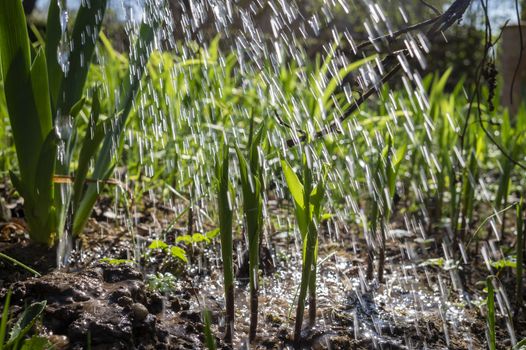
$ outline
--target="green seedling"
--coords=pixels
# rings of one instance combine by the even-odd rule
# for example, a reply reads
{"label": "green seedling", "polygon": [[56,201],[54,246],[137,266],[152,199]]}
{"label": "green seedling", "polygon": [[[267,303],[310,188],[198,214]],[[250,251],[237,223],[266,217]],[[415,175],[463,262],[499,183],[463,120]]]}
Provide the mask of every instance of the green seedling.
{"label": "green seedling", "polygon": [[176,291],[177,287],[177,277],[168,272],[164,273],[157,272],[156,274],[147,276],[147,286],[152,290],[157,291],[163,294],[163,295],[167,295]]}
{"label": "green seedling", "polygon": [[218,200],[219,223],[221,243],[221,250],[223,266],[224,291],[226,308],[225,327],[225,342],[232,344],[234,325],[234,282],[233,259],[233,236],[232,229],[233,207],[233,189],[229,177],[229,155],[228,147],[225,143],[223,150],[219,154],[216,160],[217,164]]}
{"label": "green seedling", "polygon": [[[323,178],[319,181],[317,185],[313,185],[313,181],[311,165],[307,160],[307,156],[305,153],[302,158],[303,174],[303,184],[299,179],[287,161],[282,159],[281,163],[286,182],[294,201],[296,219],[303,243],[303,259],[301,280],[296,313],[294,336],[294,341],[297,347],[301,340],[301,332],[307,292],[309,290],[309,321],[312,326],[315,322],[316,312],[316,283],[317,261],[318,237],[317,225],[320,221],[320,211],[324,197],[325,191],[325,184]],[[304,152],[309,152],[307,147]]]}
{"label": "green seedling", "polygon": [[239,161],[243,199],[243,205],[249,253],[249,276],[250,298],[250,318],[249,341],[253,342],[256,336],[258,315],[259,273],[259,260],[260,244],[262,236],[263,224],[263,183],[261,167],[261,163],[259,155],[259,147],[265,134],[265,127],[263,126],[256,135],[253,140],[249,140],[249,153],[247,161],[240,149],[236,147],[237,156]]}

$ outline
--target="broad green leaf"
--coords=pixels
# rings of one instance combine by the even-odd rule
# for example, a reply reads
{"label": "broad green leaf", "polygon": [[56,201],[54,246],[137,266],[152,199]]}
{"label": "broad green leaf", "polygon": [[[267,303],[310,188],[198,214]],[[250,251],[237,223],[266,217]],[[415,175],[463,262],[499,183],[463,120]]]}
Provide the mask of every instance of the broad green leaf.
{"label": "broad green leaf", "polygon": [[148,247],[148,249],[164,249],[168,248],[168,244],[161,240],[153,240]]}
{"label": "broad green leaf", "polygon": [[296,174],[286,160],[282,159],[281,162],[282,167],[286,182],[290,192],[297,206],[303,209],[304,207],[304,203],[303,186]]}
{"label": "broad green leaf", "polygon": [[501,260],[491,262],[491,266],[497,269],[502,269],[506,267],[513,268],[514,270],[517,266],[517,262],[515,260],[503,259],[499,259]]}
{"label": "broad green leaf", "polygon": [[295,214],[297,221],[298,226],[303,240],[305,240],[307,233],[308,226],[307,222],[306,209],[304,203],[304,199],[303,186],[299,180],[297,176],[290,166],[286,160],[282,159],[281,162],[282,167],[286,182],[290,192],[291,192],[295,205]]}
{"label": "broad green leaf", "polygon": [[31,77],[32,87],[34,94],[36,110],[39,116],[40,127],[43,139],[45,139],[52,128],[52,118],[49,94],[48,76],[44,52],[43,48],[39,49],[31,67]]}
{"label": "broad green leaf", "polygon": [[13,65],[13,61],[21,61],[20,67],[24,67],[26,73],[28,72],[31,60],[30,51],[30,46],[27,29],[26,20],[21,0],[9,0],[11,1],[2,0],[0,3],[0,34],[1,70],[3,79],[6,80],[7,74]]}
{"label": "broad green leaf", "polygon": [[43,135],[34,96],[30,70],[31,55],[25,17],[20,0],[5,1],[0,1],[0,61],[7,107],[18,159],[21,181],[28,192],[32,192],[34,185],[34,177],[40,148],[43,141]]}
{"label": "broad green leaf", "polygon": [[54,115],[56,111],[57,102],[59,94],[60,85],[63,78],[63,72],[58,61],[58,50],[62,32],[60,21],[60,10],[58,5],[58,1],[52,0],[49,5],[46,28],[46,43],[45,47],[47,68],[49,84],[49,88],[51,103],[51,107]]}
{"label": "broad green leaf", "polygon": [[179,247],[175,246],[171,246],[169,250],[172,257],[177,258],[185,262],[189,262],[188,261],[185,250]]}
{"label": "broad green leaf", "polygon": [[206,233],[205,236],[209,239],[211,240],[218,236],[220,230],[219,229],[219,228],[212,230]]}

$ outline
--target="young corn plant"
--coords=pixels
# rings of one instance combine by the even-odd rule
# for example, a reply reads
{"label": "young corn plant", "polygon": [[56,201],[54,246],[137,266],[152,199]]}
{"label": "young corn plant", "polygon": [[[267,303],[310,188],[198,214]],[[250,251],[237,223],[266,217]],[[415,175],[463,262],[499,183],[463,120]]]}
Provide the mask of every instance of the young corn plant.
{"label": "young corn plant", "polygon": [[250,318],[249,341],[253,342],[256,336],[258,316],[259,272],[259,260],[260,244],[262,236],[263,224],[263,182],[261,162],[259,154],[259,149],[265,133],[265,127],[263,126],[252,140],[249,140],[249,147],[248,162],[238,146],[236,149],[237,155],[239,162],[243,199],[243,206],[248,243],[249,257],[249,277],[250,299]]}
{"label": "young corn plant", "polygon": [[228,146],[225,144],[222,152],[220,152],[216,160],[217,165],[216,172],[216,176],[218,184],[218,206],[220,235],[223,266],[224,291],[226,308],[225,323],[225,343],[232,344],[234,325],[234,282],[233,259],[233,241],[232,228],[233,206],[233,188],[229,178],[229,159]]}
{"label": "young corn plant", "polygon": [[294,336],[295,346],[299,346],[301,339],[301,332],[307,292],[309,292],[309,321],[312,326],[315,322],[316,312],[316,280],[317,266],[318,232],[317,227],[321,217],[320,212],[325,192],[325,184],[322,176],[316,186],[313,183],[312,165],[310,162],[312,155],[304,154],[310,150],[306,147],[302,159],[302,183],[292,168],[286,160],[282,158],[281,163],[286,182],[294,201],[296,219],[302,239],[303,249],[303,259],[301,280],[296,313]]}
{"label": "young corn plant", "polygon": [[[387,143],[378,157],[370,185],[372,192],[372,206],[370,216],[370,230],[373,236],[376,235],[377,230],[380,229],[380,245],[378,269],[378,280],[381,284],[384,279],[386,234],[386,229],[393,210],[393,200],[396,189],[396,182],[402,160],[405,156],[406,148],[405,144],[401,147],[397,149],[393,149],[393,142],[390,134],[387,138]],[[374,251],[372,247],[369,247],[367,273],[367,278],[372,280],[373,276]]]}

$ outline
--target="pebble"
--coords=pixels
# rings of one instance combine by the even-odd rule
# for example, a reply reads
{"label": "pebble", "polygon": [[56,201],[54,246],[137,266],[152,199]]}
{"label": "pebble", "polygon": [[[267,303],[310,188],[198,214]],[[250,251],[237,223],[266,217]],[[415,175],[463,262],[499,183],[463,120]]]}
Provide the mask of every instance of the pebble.
{"label": "pebble", "polygon": [[148,310],[143,304],[139,303],[135,303],[131,305],[131,309],[133,314],[136,321],[143,321],[148,316],[149,312]]}

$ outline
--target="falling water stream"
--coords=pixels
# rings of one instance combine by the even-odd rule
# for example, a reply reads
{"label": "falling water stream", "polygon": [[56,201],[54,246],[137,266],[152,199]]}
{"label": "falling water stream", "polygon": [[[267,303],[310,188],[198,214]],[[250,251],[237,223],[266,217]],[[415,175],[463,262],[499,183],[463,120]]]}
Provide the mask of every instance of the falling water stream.
{"label": "falling water stream", "polygon": [[[412,60],[397,55],[403,71],[391,89],[382,89],[380,79],[385,72],[379,58],[373,59],[352,73],[353,85],[347,77],[338,77],[341,69],[363,56],[356,50],[362,39],[354,37],[357,28],[336,25],[343,15],[352,17],[359,7],[366,16],[352,23],[379,49],[383,41],[373,39],[389,35],[405,25],[427,18],[415,18],[405,1],[331,0],[316,3],[317,9],[307,9],[301,1],[270,0],[266,1],[202,0],[172,1],[172,9],[161,0],[147,0],[143,21],[154,15],[162,20],[151,49],[156,53],[134,105],[129,128],[125,132],[125,153],[137,152],[138,164],[126,164],[127,156],[123,155],[113,176],[127,186],[145,190],[142,198],[166,207],[175,215],[185,208],[187,201],[194,201],[195,232],[204,232],[215,225],[214,158],[223,139],[242,146],[248,138],[247,126],[253,115],[260,121],[278,116],[285,126],[272,128],[266,137],[273,151],[264,160],[264,180],[270,188],[265,199],[265,243],[270,249],[276,269],[262,278],[261,287],[259,337],[273,336],[272,320],[291,327],[290,315],[301,273],[301,245],[284,181],[277,171],[280,156],[295,158],[286,142],[302,138],[301,129],[311,135],[341,116],[346,103],[353,104],[357,96],[372,87],[379,89],[371,103],[381,105],[386,117],[371,115],[365,108],[334,128],[340,132],[331,148],[322,143],[314,145],[316,158],[311,160],[317,175],[328,163],[328,198],[325,208],[333,217],[320,235],[319,300],[319,341],[323,344],[327,324],[338,323],[358,339],[371,339],[378,348],[387,343],[414,349],[428,346],[413,339],[411,334],[440,334],[446,347],[451,345],[451,336],[463,337],[467,348],[476,349],[480,344],[469,327],[469,307],[482,301],[467,290],[454,264],[451,245],[444,242],[440,256],[430,256],[427,252],[434,243],[433,233],[426,230],[429,215],[424,208],[423,197],[434,185],[443,168],[438,156],[421,139],[433,137],[434,125],[429,111],[430,103],[419,69],[426,69],[431,42],[421,30],[403,34],[403,44]],[[413,144],[413,152],[426,160],[426,167],[418,170],[419,176],[400,180],[398,191],[415,200],[415,213],[401,213],[389,223],[388,240],[396,249],[388,250],[386,282],[382,284],[365,280],[365,243],[377,240],[366,228],[365,202],[369,194],[379,191],[373,180],[375,170],[367,160],[378,154],[387,142],[385,135],[371,130],[371,123],[385,124],[388,119],[386,129],[392,134],[401,130]],[[197,309],[214,300],[220,307],[223,303],[218,244],[212,244],[204,261],[193,261],[190,269],[199,270],[193,283],[201,285]],[[346,98],[333,100],[331,108],[319,100],[312,105],[300,94],[290,94],[288,83],[300,84],[314,96],[321,96],[334,76]],[[248,292],[240,281],[236,301],[236,344],[243,344],[249,327]],[[57,54],[63,73],[68,74],[69,45],[66,34],[72,17],[64,0],[60,0],[62,37]],[[110,104],[118,101],[118,88],[109,69],[100,71],[99,81]],[[324,72],[301,69],[313,61],[313,54],[306,48],[310,38],[317,38],[319,42],[313,46],[321,58],[333,56]],[[58,266],[66,265],[73,248],[71,233],[66,230],[58,245]],[[145,244],[141,240],[160,238],[164,228],[161,221],[146,237],[136,238],[130,256],[140,256]],[[125,33],[130,42],[136,39],[139,23],[124,3]],[[479,253],[486,263],[502,258],[502,253],[494,246],[484,244]],[[138,222],[133,207],[128,214],[115,220],[136,234]],[[58,134],[70,132],[72,126],[69,115],[60,115],[56,126]],[[115,59],[98,47],[95,60],[102,65],[111,65]],[[451,161],[466,166],[465,154],[452,145]],[[148,186],[141,178],[157,179],[172,175],[162,188]],[[122,213],[122,198],[128,194],[115,187],[116,198],[113,213]],[[497,300],[502,313],[508,308],[506,294],[501,287]],[[418,111],[423,117],[424,125],[414,125],[414,116]],[[240,190],[236,187],[235,209],[241,207]],[[238,169],[232,165],[232,181],[237,187]],[[458,129],[459,115],[451,115],[452,128]],[[473,260],[461,245],[465,265]],[[490,220],[498,241],[497,217]],[[474,186],[484,189],[488,185],[482,177]],[[446,269],[441,270],[429,262],[441,260]],[[239,231],[243,220],[239,212],[235,218]],[[169,60],[159,52],[172,53],[177,60]],[[70,191],[65,183],[63,192],[65,204]],[[316,118],[309,117],[313,109],[320,111]],[[287,76],[286,70],[293,67],[294,76]],[[243,249],[240,244],[237,249],[240,262]],[[451,224],[444,222],[444,231],[451,230]],[[442,328],[432,333],[429,324]],[[105,106],[108,114],[117,106]],[[368,146],[365,151],[352,143]]]}

